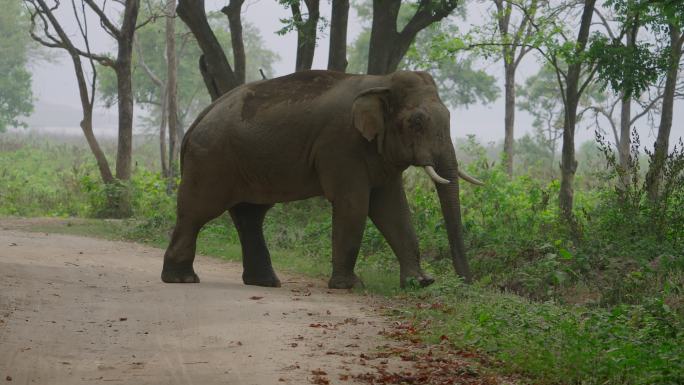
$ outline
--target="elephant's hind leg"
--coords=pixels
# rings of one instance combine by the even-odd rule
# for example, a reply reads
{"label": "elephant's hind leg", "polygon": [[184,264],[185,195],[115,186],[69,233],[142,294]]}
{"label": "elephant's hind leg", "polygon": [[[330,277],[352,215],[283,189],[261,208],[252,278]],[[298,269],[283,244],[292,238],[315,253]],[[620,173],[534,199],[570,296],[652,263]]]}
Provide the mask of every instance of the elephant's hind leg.
{"label": "elephant's hind leg", "polygon": [[216,194],[210,193],[191,182],[187,179],[181,182],[178,193],[177,214],[176,223],[169,246],[164,254],[164,263],[161,278],[164,283],[199,283],[199,278],[193,268],[196,249],[196,241],[200,230],[207,222],[223,213],[226,207],[225,200],[217,198]]}
{"label": "elephant's hind leg", "polygon": [[244,271],[242,276],[244,284],[271,287],[280,287],[281,284],[272,267],[270,256],[263,234],[263,223],[266,213],[273,205],[262,205],[246,203],[240,203],[229,209],[232,218],[238,232],[242,248],[243,264]]}

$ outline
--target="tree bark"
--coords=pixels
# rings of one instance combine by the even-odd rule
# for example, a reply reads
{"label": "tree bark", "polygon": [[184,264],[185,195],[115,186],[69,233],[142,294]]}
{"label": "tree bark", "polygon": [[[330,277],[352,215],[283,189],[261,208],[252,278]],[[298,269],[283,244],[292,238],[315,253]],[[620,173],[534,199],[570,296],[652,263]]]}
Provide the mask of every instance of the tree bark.
{"label": "tree bark", "polygon": [[373,17],[370,40],[368,64],[368,74],[386,74],[396,71],[401,61],[413,42],[418,32],[435,22],[439,21],[448,16],[458,4],[458,0],[447,0],[440,2],[437,7],[431,0],[420,0],[416,12],[400,33],[397,29],[397,20],[402,0],[373,0]]}
{"label": "tree bark", "polygon": [[[626,188],[630,185],[631,165],[631,156],[630,152],[631,142],[631,112],[632,98],[627,96],[624,91],[620,93],[621,102],[620,119],[620,137],[616,144],[618,150],[619,164],[623,172],[620,182],[622,189]],[[638,32],[638,24],[634,23],[635,25],[626,32],[626,47],[631,49],[635,45]]]}
{"label": "tree bark", "polygon": [[[575,132],[577,117],[577,109],[582,91],[579,86],[580,76],[583,65],[582,60],[578,60],[569,65],[566,81],[564,104],[564,117],[563,138],[561,158],[561,181],[559,195],[559,205],[563,216],[568,224],[574,224],[573,208],[574,200],[574,179],[577,166],[575,155]],[[596,0],[585,0],[580,26],[576,43],[575,54],[578,58],[584,51],[588,41],[591,23],[593,16]]]}
{"label": "tree bark", "polygon": [[397,55],[394,48],[397,44],[398,36],[396,29],[396,25],[399,9],[401,4],[400,0],[373,0],[373,15],[371,32],[369,49],[368,74],[384,74],[393,72],[396,68],[391,65],[392,58]]}
{"label": "tree bark", "polygon": [[118,115],[119,121],[116,169],[116,176],[118,180],[127,181],[130,179],[132,170],[132,138],[133,116],[132,67],[132,60],[133,42],[140,2],[137,0],[127,0],[124,12],[123,21],[118,39],[118,49],[115,69],[117,76],[118,106]]}
{"label": "tree bark", "polygon": [[332,3],[329,50],[328,69],[336,71],[345,72],[348,63],[346,58],[347,38],[349,4],[349,0],[333,0]]}
{"label": "tree bark", "polygon": [[515,139],[514,132],[515,122],[516,90],[515,77],[518,65],[524,56],[531,50],[527,47],[520,46],[521,41],[530,36],[534,19],[537,11],[537,0],[533,0],[528,3],[521,2],[516,5],[515,9],[520,8],[521,18],[520,23],[511,31],[511,17],[514,10],[513,2],[509,0],[493,0],[497,10],[496,15],[500,38],[503,42],[501,50],[504,65],[505,87],[505,105],[504,128],[505,132],[504,145],[505,165],[508,176],[512,178],[515,152]]}
{"label": "tree bark", "polygon": [[516,71],[515,64],[511,63],[505,63],[505,112],[504,125],[505,131],[504,146],[504,150],[507,174],[511,177],[513,174],[514,148],[514,131],[515,109],[515,96],[516,92],[515,85],[515,73]]}
{"label": "tree bark", "polygon": [[243,36],[243,31],[241,19],[241,8],[245,0],[230,0],[229,4],[220,10],[228,17],[232,45],[234,68],[234,75],[238,84],[244,84],[246,80],[246,57]]}
{"label": "tree bark", "polygon": [[179,142],[178,133],[178,116],[177,93],[177,67],[175,31],[175,16],[176,0],[167,0],[166,35],[167,82],[166,87],[167,104],[169,143],[169,177],[172,181],[177,174],[179,150],[177,144]]}
{"label": "tree bark", "polygon": [[680,30],[677,26],[670,24],[670,45],[671,49],[669,61],[669,68],[667,74],[661,110],[661,116],[654,151],[646,178],[647,190],[649,198],[653,201],[658,201],[660,194],[660,188],[663,168],[669,151],[669,141],[672,125],[674,101],[679,65],[682,54],[682,46],[684,42],[684,38]]}
{"label": "tree bark", "polygon": [[305,22],[303,19],[299,2],[292,2],[291,7],[293,17],[298,26],[297,31],[298,38],[297,41],[297,50],[295,70],[298,72],[311,69],[315,52],[317,31],[318,22],[320,18],[319,4],[319,0],[304,0],[308,11],[308,16]]}
{"label": "tree bark", "polygon": [[630,185],[631,164],[630,157],[631,159],[630,151],[631,141],[630,137],[631,129],[631,108],[632,98],[625,95],[622,91],[620,94],[621,101],[620,120],[620,136],[617,145],[618,154],[620,167],[623,173],[620,180],[621,188],[625,188]]}
{"label": "tree bark", "polygon": [[204,0],[179,0],[177,10],[178,15],[188,27],[194,35],[203,54],[200,58],[200,70],[212,100],[216,99],[221,95],[239,85],[234,73],[228,62],[223,50],[221,46],[208,23],[204,8]]}
{"label": "tree bark", "polygon": [[161,112],[160,116],[159,137],[160,160],[161,168],[161,174],[163,178],[169,178],[169,171],[168,164],[166,139],[167,125],[167,93],[165,85],[161,91],[160,104]]}

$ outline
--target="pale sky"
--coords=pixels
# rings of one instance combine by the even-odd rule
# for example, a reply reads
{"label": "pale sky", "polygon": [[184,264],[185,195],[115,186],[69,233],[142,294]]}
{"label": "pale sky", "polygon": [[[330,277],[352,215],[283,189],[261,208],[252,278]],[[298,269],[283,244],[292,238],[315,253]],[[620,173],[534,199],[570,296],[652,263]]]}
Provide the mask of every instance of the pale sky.
{"label": "pale sky", "polygon": [[[50,50],[51,62],[42,61],[33,64],[33,88],[39,110],[43,104],[59,105],[74,111],[74,127],[57,130],[63,132],[81,134],[78,126],[80,107],[77,88],[71,62],[63,54],[59,60],[54,50]],[[280,54],[281,60],[274,63],[275,77],[291,73],[294,69],[296,50],[296,33],[290,33],[282,37],[274,33],[283,26],[278,19],[291,17],[291,12],[273,0],[248,0],[243,7],[243,19],[257,26],[261,33],[266,47]],[[482,142],[499,141],[503,139],[503,123],[504,111],[503,94],[497,101],[486,106],[473,105],[468,108],[452,109],[452,135],[459,138],[474,133]],[[328,49],[328,31],[320,37],[314,60],[313,68],[325,69],[327,65]],[[98,23],[92,22],[90,27],[94,37],[94,51],[113,50],[113,43],[99,28]],[[527,55],[521,64],[517,78],[518,84],[523,83],[525,78],[539,70],[539,61],[534,55]],[[516,139],[525,133],[532,132],[532,119],[525,111],[516,110]],[[106,110],[100,106],[100,113],[109,116],[96,120],[96,133],[105,134],[103,127],[110,126],[109,133],[116,124],[116,109]],[[488,7],[482,2],[468,2],[468,23],[483,21]],[[672,142],[684,134],[684,103],[679,102],[676,107]],[[348,40],[350,44],[362,29],[352,6],[350,11]],[[490,74],[497,77],[499,86],[503,89],[502,66],[499,62],[480,63]],[[643,143],[651,144],[656,135],[643,119],[637,123]],[[593,130],[582,128],[577,131],[577,144],[594,138]],[[227,0],[206,0],[207,9],[218,9],[227,4]],[[321,16],[330,18],[330,0],[322,0],[321,5]]]}

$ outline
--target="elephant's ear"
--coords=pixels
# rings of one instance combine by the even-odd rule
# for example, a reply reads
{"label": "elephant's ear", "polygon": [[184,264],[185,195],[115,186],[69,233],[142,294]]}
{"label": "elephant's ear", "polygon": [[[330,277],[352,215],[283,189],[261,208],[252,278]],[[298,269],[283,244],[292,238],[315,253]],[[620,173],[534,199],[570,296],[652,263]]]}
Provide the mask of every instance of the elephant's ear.
{"label": "elephant's ear", "polygon": [[366,90],[358,94],[355,99],[352,106],[352,118],[354,127],[361,133],[364,138],[370,141],[377,137],[378,139],[378,151],[381,152],[384,136],[385,124],[386,96],[389,91],[388,88],[380,87]]}

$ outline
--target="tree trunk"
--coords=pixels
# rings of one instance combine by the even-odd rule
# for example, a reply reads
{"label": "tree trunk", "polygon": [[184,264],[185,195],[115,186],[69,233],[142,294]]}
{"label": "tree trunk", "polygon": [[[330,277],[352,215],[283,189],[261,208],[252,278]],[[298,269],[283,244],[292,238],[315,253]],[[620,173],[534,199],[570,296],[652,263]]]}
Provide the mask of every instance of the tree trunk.
{"label": "tree trunk", "polygon": [[572,225],[575,223],[573,214],[574,194],[574,178],[577,167],[577,162],[575,158],[575,132],[577,116],[577,109],[581,92],[579,84],[583,63],[578,57],[584,52],[587,43],[596,0],[585,0],[575,51],[575,55],[578,59],[568,67],[566,82],[564,106],[564,117],[563,138],[561,158],[561,181],[559,195],[559,205],[563,216],[567,223]]}
{"label": "tree trunk", "polygon": [[511,178],[513,174],[514,144],[514,130],[515,108],[515,64],[511,63],[505,63],[505,122],[505,131],[504,148],[506,167],[506,171]]}
{"label": "tree trunk", "polygon": [[436,186],[444,219],[451,251],[452,263],[457,274],[464,278],[465,282],[471,282],[471,275],[465,251],[460,205],[458,165],[453,147],[449,142],[450,148],[446,150],[439,162],[437,169],[438,174],[446,178],[451,181],[448,185],[438,184]]}
{"label": "tree trunk", "polygon": [[631,117],[631,97],[627,97],[624,92],[620,93],[621,100],[620,123],[620,136],[617,145],[619,164],[623,172],[620,182],[620,187],[624,189],[629,186],[630,182],[631,169],[630,160],[630,150],[631,144],[630,133],[631,129],[630,125]]}
{"label": "tree trunk", "polygon": [[684,39],[681,32],[677,26],[670,24],[670,45],[671,49],[669,61],[669,68],[667,74],[662,104],[660,121],[654,151],[646,178],[647,189],[649,198],[653,201],[657,201],[660,195],[660,188],[662,176],[662,171],[669,152],[669,140],[671,132],[673,115],[674,99],[680,60],[682,55],[682,46]]}
{"label": "tree trunk", "polygon": [[161,119],[159,133],[160,154],[161,170],[161,174],[163,178],[168,178],[170,175],[170,171],[168,165],[167,150],[166,141],[167,113],[167,107],[168,99],[166,86],[163,86],[161,96],[160,102],[161,106]]}
{"label": "tree trunk", "polygon": [[402,0],[373,0],[373,15],[368,60],[368,74],[387,74],[397,70],[401,61],[410,47],[419,32],[433,23],[445,18],[454,10],[458,3],[457,1],[449,0],[433,3],[429,1],[420,1],[415,13],[400,33],[397,29],[397,20]]}
{"label": "tree trunk", "polygon": [[[631,142],[631,110],[632,98],[627,96],[623,90],[620,94],[621,100],[620,123],[620,137],[616,144],[617,146],[620,167],[622,168],[623,174],[620,180],[621,188],[627,188],[630,183],[630,176],[632,172],[631,167],[631,156],[630,152]],[[638,24],[635,23],[635,26],[626,33],[626,46],[628,49],[634,47],[638,31]]]}
{"label": "tree trunk", "polygon": [[384,74],[394,72],[390,65],[393,49],[398,39],[398,33],[396,29],[396,24],[399,10],[401,3],[399,0],[373,0],[373,15],[368,58],[368,74]]}
{"label": "tree trunk", "polygon": [[112,174],[106,157],[95,137],[93,130],[92,119],[92,105],[88,111],[84,111],[83,120],[79,123],[90,149],[96,160],[101,177],[105,184],[109,184],[113,182],[114,178]]}
{"label": "tree trunk", "polygon": [[167,70],[167,82],[166,90],[167,98],[169,137],[169,176],[172,181],[177,174],[179,149],[177,148],[178,124],[177,85],[177,65],[175,41],[175,17],[174,12],[176,5],[176,0],[167,0],[167,9],[168,15],[166,19],[166,48]]}
{"label": "tree trunk", "polygon": [[125,7],[122,26],[120,31],[121,35],[118,40],[118,50],[115,70],[117,75],[118,109],[118,116],[119,120],[118,129],[118,140],[116,170],[116,178],[122,181],[126,181],[130,179],[132,166],[132,138],[133,116],[132,69],[132,61],[133,41],[139,8],[139,0],[128,0]]}
{"label": "tree trunk", "polygon": [[[74,67],[78,85],[83,114],[83,118],[80,123],[83,132],[90,149],[96,160],[102,181],[106,184],[112,183],[114,180],[109,164],[94,134],[92,121],[93,101],[89,93],[85,75],[79,55],[74,52],[70,53]],[[93,75],[93,82],[95,81]],[[92,91],[94,92],[94,86]]]}
{"label": "tree trunk", "polygon": [[311,69],[315,52],[317,31],[318,22],[320,17],[319,4],[319,0],[304,0],[308,11],[307,21],[303,21],[299,2],[292,3],[291,8],[294,19],[300,25],[297,29],[298,36],[297,45],[296,65],[295,69],[297,72]]}
{"label": "tree trunk", "polygon": [[132,169],[132,141],[133,107],[132,80],[130,50],[128,57],[121,56],[121,53],[126,51],[125,44],[120,44],[119,50],[121,59],[117,61],[117,65],[116,69],[117,77],[118,111],[118,139],[116,169],[116,178],[123,181],[130,180]]}
{"label": "tree trunk", "polygon": [[[566,98],[564,118],[562,149],[561,154],[561,180],[559,196],[559,204],[561,209],[561,213],[568,223],[573,223],[573,214],[574,192],[573,188],[574,184],[574,178],[577,167],[577,161],[575,157],[575,143],[574,139],[576,122],[576,117],[579,95],[577,95],[577,79],[572,80],[569,73],[568,80],[568,89]],[[570,82],[574,82],[574,87],[571,86]],[[576,78],[580,74],[577,73]]]}
{"label": "tree trunk", "polygon": [[243,36],[243,31],[241,19],[241,8],[245,0],[230,0],[230,3],[221,10],[228,17],[231,38],[234,66],[235,67],[234,74],[235,78],[238,84],[244,84],[246,80],[246,57]]}
{"label": "tree trunk", "polygon": [[204,0],[179,0],[177,10],[178,16],[184,21],[195,37],[203,53],[200,59],[200,70],[212,100],[216,99],[221,95],[236,87],[239,84],[229,64],[222,48],[216,37],[211,29],[207,20],[204,8]]}
{"label": "tree trunk", "polygon": [[349,4],[349,0],[333,0],[332,3],[329,50],[328,69],[336,71],[345,72],[348,63],[346,58],[347,38]]}

